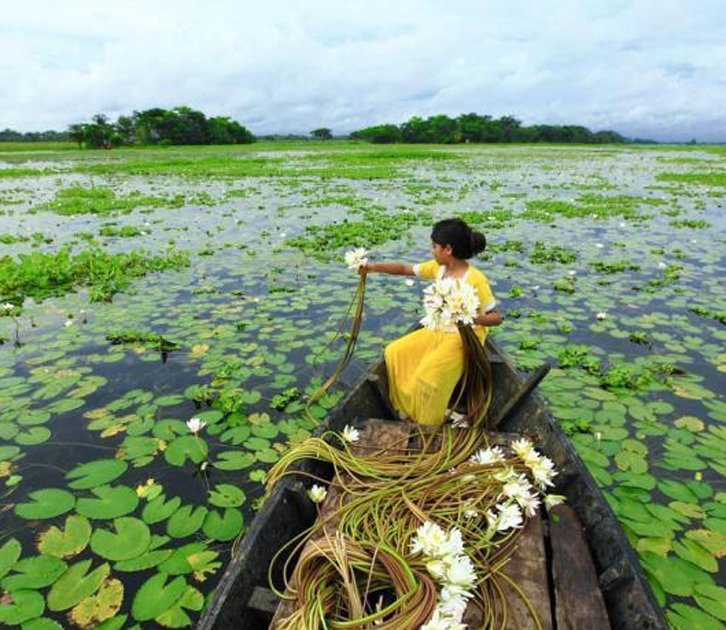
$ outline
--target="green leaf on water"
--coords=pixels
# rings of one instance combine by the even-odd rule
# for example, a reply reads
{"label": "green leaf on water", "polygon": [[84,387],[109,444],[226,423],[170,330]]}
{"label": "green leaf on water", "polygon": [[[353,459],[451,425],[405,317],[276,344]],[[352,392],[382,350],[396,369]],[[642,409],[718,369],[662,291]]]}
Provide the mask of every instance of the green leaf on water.
{"label": "green leaf on water", "polygon": [[253,425],[251,428],[251,433],[257,437],[271,439],[275,437],[279,434],[279,430],[277,426],[270,422]]}
{"label": "green leaf on water", "polygon": [[269,448],[258,451],[256,451],[255,454],[256,459],[261,462],[270,464],[276,462],[280,457],[280,453],[274,449]]}
{"label": "green leaf on water", "polygon": [[17,591],[23,589],[33,590],[49,586],[67,569],[67,564],[60,559],[42,555],[40,556],[28,557],[18,561],[13,568],[13,574],[6,576],[2,581],[2,588],[7,591]]}
{"label": "green leaf on water", "polygon": [[134,511],[138,505],[139,499],[134,490],[124,486],[111,487],[107,485],[91,489],[96,498],[80,497],[77,502],[76,511],[80,514],[92,519],[114,519]]}
{"label": "green leaf on water", "polygon": [[202,462],[207,458],[208,448],[206,441],[201,437],[193,435],[187,435],[175,439],[167,445],[164,455],[167,462],[176,466],[183,466],[187,459],[194,463],[198,464]]}
{"label": "green leaf on water", "polygon": [[168,535],[174,538],[184,538],[194,533],[200,528],[207,514],[208,510],[205,506],[197,506],[187,505],[180,508],[168,519],[166,531]]}
{"label": "green leaf on water", "polygon": [[726,535],[718,532],[704,529],[697,529],[695,530],[688,530],[685,534],[686,538],[697,542],[715,556],[720,559],[726,556]]}
{"label": "green leaf on water", "polygon": [[674,552],[681,558],[693,564],[710,573],[714,573],[718,571],[718,563],[715,557],[709,551],[693,540],[684,539],[680,541],[674,541],[673,546]]}
{"label": "green leaf on water", "polygon": [[667,496],[673,499],[688,503],[696,503],[698,500],[692,491],[684,484],[678,481],[669,479],[665,479],[658,482],[657,486],[660,491]]}
{"label": "green leaf on water", "polygon": [[58,622],[48,618],[41,617],[33,619],[22,624],[22,630],[64,630],[63,626]]}
{"label": "green leaf on water", "polygon": [[701,608],[721,621],[726,621],[726,588],[720,586],[708,584],[697,584],[695,588],[696,592],[694,598]]}
{"label": "green leaf on water", "polygon": [[245,448],[250,450],[257,451],[266,449],[270,447],[270,442],[266,439],[258,437],[252,437],[244,443]]}
{"label": "green leaf on water", "polygon": [[163,407],[174,406],[179,405],[185,402],[184,396],[180,395],[172,394],[174,395],[167,395],[156,398],[154,402],[157,406]]}
{"label": "green leaf on water", "polygon": [[83,516],[74,514],[67,517],[64,531],[54,525],[38,536],[38,548],[41,553],[59,558],[66,558],[74,556],[82,552],[86,547],[90,539],[92,530],[90,522]]}
{"label": "green leaf on water", "polygon": [[155,618],[156,622],[163,627],[174,628],[188,627],[192,622],[190,618],[184,611],[184,609],[196,611],[201,610],[204,604],[204,597],[198,590],[188,585],[186,590],[173,606],[163,613]]}
{"label": "green leaf on water", "polygon": [[133,559],[116,562],[113,567],[115,571],[128,572],[135,572],[149,569],[158,565],[167,560],[174,551],[170,549],[158,549],[154,550],[148,550],[141,555]]}
{"label": "green leaf on water", "polygon": [[215,510],[210,510],[205,519],[203,526],[203,531],[206,536],[212,539],[222,542],[226,542],[232,540],[237,537],[242,530],[244,523],[242,513],[238,510],[230,508],[225,510],[222,514]]}
{"label": "green leaf on water", "polygon": [[179,575],[191,573],[195,570],[191,561],[196,557],[208,551],[207,543],[202,542],[194,542],[178,547],[164,563],[159,566],[159,570],[165,574],[174,575]]}
{"label": "green leaf on water", "polygon": [[88,559],[71,566],[53,585],[47,597],[48,608],[53,611],[59,611],[71,608],[83,599],[96,591],[108,575],[110,571],[110,566],[106,563],[89,572],[92,560]]}
{"label": "green leaf on water", "polygon": [[221,434],[220,439],[222,442],[229,443],[233,445],[237,445],[240,444],[249,438],[251,434],[251,427],[247,426],[238,426],[227,430]]}
{"label": "green leaf on water", "polygon": [[706,515],[705,511],[700,506],[689,503],[678,501],[672,501],[667,505],[672,509],[685,516],[692,519],[703,519]]}
{"label": "green leaf on water", "polygon": [[181,499],[177,496],[166,501],[164,493],[149,502],[144,508],[142,514],[142,519],[147,523],[151,525],[165,520],[175,513],[181,504]]}
{"label": "green leaf on water", "polygon": [[654,553],[647,551],[640,555],[641,562],[645,570],[649,576],[657,581],[666,593],[679,596],[687,597],[693,595],[693,584],[690,576],[676,569],[671,560]]}
{"label": "green leaf on water", "polygon": [[15,513],[19,516],[28,520],[35,519],[40,519],[53,518],[63,514],[72,509],[76,501],[75,497],[67,491],[54,488],[49,489],[43,489],[32,492],[27,496],[33,501],[26,503],[22,503],[15,506]]}
{"label": "green leaf on water", "polygon": [[132,615],[136,621],[148,621],[157,617],[173,606],[186,590],[187,584],[183,577],[176,577],[167,584],[168,576],[164,573],[159,573],[148,579],[136,593],[132,605]]}
{"label": "green leaf on water", "polygon": [[209,491],[209,503],[218,507],[239,507],[245,502],[245,495],[243,491],[236,486],[229,484],[218,484],[214,489]]}
{"label": "green leaf on water", "polygon": [[114,520],[115,533],[101,528],[95,530],[91,539],[91,549],[100,556],[112,561],[120,561],[133,559],[144,553],[149,546],[151,535],[149,528],[142,520],[131,517],[122,517]]}
{"label": "green leaf on water", "polygon": [[40,444],[46,442],[51,436],[51,432],[48,428],[40,426],[34,426],[26,430],[21,431],[15,436],[14,441],[18,444],[25,446],[31,446]]}
{"label": "green leaf on water", "polygon": [[25,622],[39,617],[45,611],[45,603],[43,595],[33,590],[20,590],[9,594],[11,601],[7,603],[0,603],[0,622],[9,626],[19,625]]}
{"label": "green leaf on water", "polygon": [[669,624],[674,630],[723,630],[723,624],[707,613],[697,608],[680,603],[674,603],[666,612],[666,617]]}
{"label": "green leaf on water", "polygon": [[88,489],[103,485],[114,480],[124,473],[128,469],[128,464],[124,461],[116,459],[103,459],[89,462],[76,467],[66,474],[66,479],[69,480],[68,487],[75,489]]}
{"label": "green leaf on water", "polygon": [[100,622],[113,618],[120,608],[123,601],[124,588],[122,583],[117,579],[113,578],[105,581],[100,587],[95,595],[87,596],[77,604],[68,615],[74,624],[82,628],[96,628]]}
{"label": "green leaf on water", "polygon": [[20,542],[16,538],[11,538],[0,547],[0,578],[7,574],[17,561],[22,552],[22,547]]}
{"label": "green leaf on water", "polygon": [[694,432],[700,432],[705,429],[705,425],[702,420],[694,416],[683,416],[674,421],[674,425],[679,428],[685,429]]}
{"label": "green leaf on water", "polygon": [[621,450],[615,456],[615,461],[618,468],[624,471],[629,470],[637,475],[644,473],[648,470],[648,466],[647,462],[642,455],[629,450]]}
{"label": "green leaf on water", "polygon": [[253,453],[238,451],[225,451],[218,454],[218,459],[214,463],[214,467],[221,470],[238,470],[249,467],[255,463],[256,459]]}

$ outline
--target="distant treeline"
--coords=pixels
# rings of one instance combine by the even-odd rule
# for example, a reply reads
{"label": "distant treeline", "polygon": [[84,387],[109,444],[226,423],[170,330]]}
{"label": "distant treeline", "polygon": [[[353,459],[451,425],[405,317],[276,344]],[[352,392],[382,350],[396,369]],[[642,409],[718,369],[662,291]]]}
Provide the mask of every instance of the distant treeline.
{"label": "distant treeline", "polygon": [[626,138],[613,131],[603,131],[593,132],[585,127],[576,125],[544,125],[522,126],[521,121],[511,116],[505,116],[495,119],[488,115],[469,113],[454,118],[444,115],[435,115],[425,119],[416,116],[401,125],[385,124],[368,127],[350,134],[350,138],[366,140],[375,143],[511,143],[518,142],[535,143],[539,142],[554,143],[587,143],[594,144],[627,142]]}
{"label": "distant treeline", "polygon": [[207,118],[203,113],[185,106],[168,109],[154,108],[139,112],[135,110],[131,116],[119,116],[116,122],[112,122],[103,114],[96,114],[90,122],[70,125],[66,138],[78,143],[79,147],[96,148],[107,148],[126,145],[194,145],[217,144],[244,144],[256,142],[254,135],[241,124],[227,117],[222,116]]}
{"label": "distant treeline", "polygon": [[47,142],[68,141],[68,133],[50,130],[41,132],[20,132],[7,128],[0,132],[0,142]]}

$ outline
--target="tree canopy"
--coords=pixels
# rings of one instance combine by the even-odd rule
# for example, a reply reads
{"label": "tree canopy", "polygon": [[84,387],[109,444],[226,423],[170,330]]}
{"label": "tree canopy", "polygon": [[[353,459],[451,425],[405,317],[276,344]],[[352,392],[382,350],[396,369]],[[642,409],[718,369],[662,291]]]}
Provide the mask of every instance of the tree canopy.
{"label": "tree canopy", "polygon": [[432,116],[426,119],[416,116],[398,126],[391,124],[384,124],[368,127],[350,134],[352,139],[361,139],[376,143],[490,143],[537,142],[560,143],[623,143],[627,139],[613,131],[603,131],[593,132],[585,127],[576,125],[544,125],[522,126],[521,121],[512,116],[505,116],[495,119],[488,115],[469,113],[454,118],[441,114]]}
{"label": "tree canopy", "polygon": [[169,110],[158,108],[154,108],[143,111],[134,111],[131,116],[119,116],[116,122],[112,123],[104,114],[96,114],[90,122],[70,125],[67,138],[89,148],[108,148],[124,145],[192,145],[217,144],[245,144],[256,142],[253,134],[237,121],[221,116],[208,118],[202,113],[186,106],[180,106]]}

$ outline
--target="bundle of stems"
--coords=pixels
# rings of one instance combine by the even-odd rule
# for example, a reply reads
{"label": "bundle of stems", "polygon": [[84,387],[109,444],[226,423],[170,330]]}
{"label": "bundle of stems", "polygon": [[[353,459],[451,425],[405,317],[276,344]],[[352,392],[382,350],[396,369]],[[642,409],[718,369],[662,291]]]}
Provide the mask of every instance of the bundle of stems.
{"label": "bundle of stems", "polygon": [[467,415],[470,424],[474,426],[482,425],[491,428],[488,421],[490,420],[489,413],[493,390],[492,370],[481,342],[470,325],[458,322],[458,328],[462,341],[464,353],[464,369],[460,389],[460,396],[463,395],[466,401]]}

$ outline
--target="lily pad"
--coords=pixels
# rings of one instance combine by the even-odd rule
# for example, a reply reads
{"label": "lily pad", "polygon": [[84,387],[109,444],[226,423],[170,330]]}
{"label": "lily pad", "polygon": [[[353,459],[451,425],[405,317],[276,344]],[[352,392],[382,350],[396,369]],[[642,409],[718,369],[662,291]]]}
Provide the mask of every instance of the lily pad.
{"label": "lily pad", "polygon": [[0,603],[0,622],[9,626],[18,625],[42,615],[45,609],[45,603],[43,595],[33,590],[18,590],[20,591],[8,593],[10,601],[4,603]]}
{"label": "lily pad", "polygon": [[698,584],[695,588],[696,592],[694,597],[696,601],[705,611],[722,621],[726,621],[726,589],[720,586],[705,584]]}
{"label": "lily pad", "polygon": [[685,533],[686,538],[697,542],[711,553],[717,558],[722,558],[726,556],[726,534],[721,533],[704,529],[699,529],[695,530],[690,530]]}
{"label": "lily pad", "polygon": [[126,462],[116,459],[106,459],[104,460],[97,460],[78,466],[66,474],[66,479],[69,480],[68,487],[75,489],[88,489],[100,486],[114,480],[124,473],[129,466]]}
{"label": "lily pad", "polygon": [[102,529],[96,529],[91,538],[91,549],[100,556],[112,561],[130,560],[144,553],[148,548],[151,538],[149,527],[141,520],[133,517],[122,517],[114,520],[115,533]]}
{"label": "lily pad", "polygon": [[19,516],[26,519],[43,519],[52,518],[64,514],[72,509],[76,501],[75,497],[67,491],[59,489],[52,488],[50,489],[43,489],[32,492],[28,495],[32,502],[18,504],[15,509],[15,513]]}
{"label": "lily pad", "polygon": [[216,506],[225,508],[230,507],[239,507],[245,502],[245,493],[239,488],[230,484],[218,484],[214,489],[209,491],[209,503]]}
{"label": "lily pad", "polygon": [[66,518],[65,531],[54,526],[39,535],[38,542],[38,548],[41,553],[59,558],[69,558],[82,552],[87,546],[91,536],[92,529],[88,519],[80,515],[71,515]]}
{"label": "lily pad", "polygon": [[249,467],[256,462],[256,458],[252,453],[240,451],[224,451],[218,454],[218,458],[214,463],[215,468],[228,471],[233,470],[238,470]]}
{"label": "lily pad", "polygon": [[139,499],[134,490],[124,486],[111,487],[107,485],[91,489],[96,498],[88,498],[82,497],[78,499],[76,509],[78,513],[92,519],[114,519],[134,511],[138,505]]}
{"label": "lily pad", "polygon": [[107,577],[110,571],[110,566],[106,563],[89,572],[92,560],[88,559],[71,566],[53,585],[47,597],[48,608],[53,611],[59,611],[71,608],[82,600],[95,592]]}
{"label": "lily pad", "polygon": [[137,592],[132,603],[132,614],[135,620],[142,622],[151,620],[164,613],[178,601],[186,589],[187,585],[185,579],[180,576],[173,579],[167,584],[167,574],[159,573],[148,579]]}
{"label": "lily pad", "polygon": [[31,446],[40,444],[46,442],[51,436],[51,432],[48,428],[39,426],[34,426],[26,430],[21,431],[14,437],[14,441],[18,444],[25,446]]}
{"label": "lily pad", "polygon": [[207,514],[208,509],[204,506],[197,506],[187,505],[180,508],[174,513],[168,521],[166,530],[168,535],[174,538],[183,538],[188,536],[197,531],[201,526]]}
{"label": "lily pad", "polygon": [[157,566],[167,560],[174,551],[170,549],[158,549],[154,550],[148,550],[141,555],[133,559],[116,562],[113,567],[116,571],[127,572],[134,572],[146,570]]}
{"label": "lily pad", "polygon": [[11,538],[0,547],[0,579],[9,572],[18,560],[22,552],[22,547],[20,542],[16,538]]}
{"label": "lily pad", "polygon": [[693,540],[684,539],[681,541],[675,541],[672,548],[679,557],[697,566],[710,573],[714,573],[718,571],[718,563],[716,559],[709,551]]}
{"label": "lily pad", "polygon": [[227,542],[236,538],[242,530],[244,523],[242,513],[238,510],[230,508],[224,510],[221,514],[215,510],[210,510],[205,519],[203,526],[203,531],[206,536],[214,540],[222,542]]}
{"label": "lily pad", "polygon": [[151,525],[165,520],[177,511],[181,503],[181,498],[173,497],[167,502],[163,493],[149,502],[144,508],[142,514],[142,519],[147,523]]}
{"label": "lily pad", "polygon": [[23,589],[32,590],[42,588],[51,584],[67,569],[67,564],[59,559],[43,555],[20,559],[13,568],[14,573],[2,579],[2,588],[8,591],[17,591]]}
{"label": "lily pad", "polygon": [[172,628],[188,627],[192,622],[190,618],[184,610],[189,610],[198,611],[202,609],[204,604],[204,597],[198,590],[190,586],[188,586],[183,594],[171,608],[155,618],[156,622],[163,627]]}
{"label": "lily pad", "polygon": [[165,458],[168,463],[177,466],[183,466],[187,459],[194,463],[198,464],[202,462],[207,458],[208,448],[206,441],[201,437],[193,435],[187,435],[175,439],[169,443],[164,453]]}
{"label": "lily pad", "polygon": [[79,602],[70,612],[69,617],[74,624],[85,630],[97,627],[100,622],[114,617],[120,608],[123,600],[124,588],[121,582],[117,579],[107,579],[100,587],[95,595],[88,596]]}
{"label": "lily pad", "polygon": [[[175,549],[167,561],[160,565],[159,570],[164,573],[170,575],[180,575],[192,573],[195,569],[195,564],[203,554],[210,552],[205,542],[194,542],[182,546]],[[217,556],[216,552],[212,552]]]}

